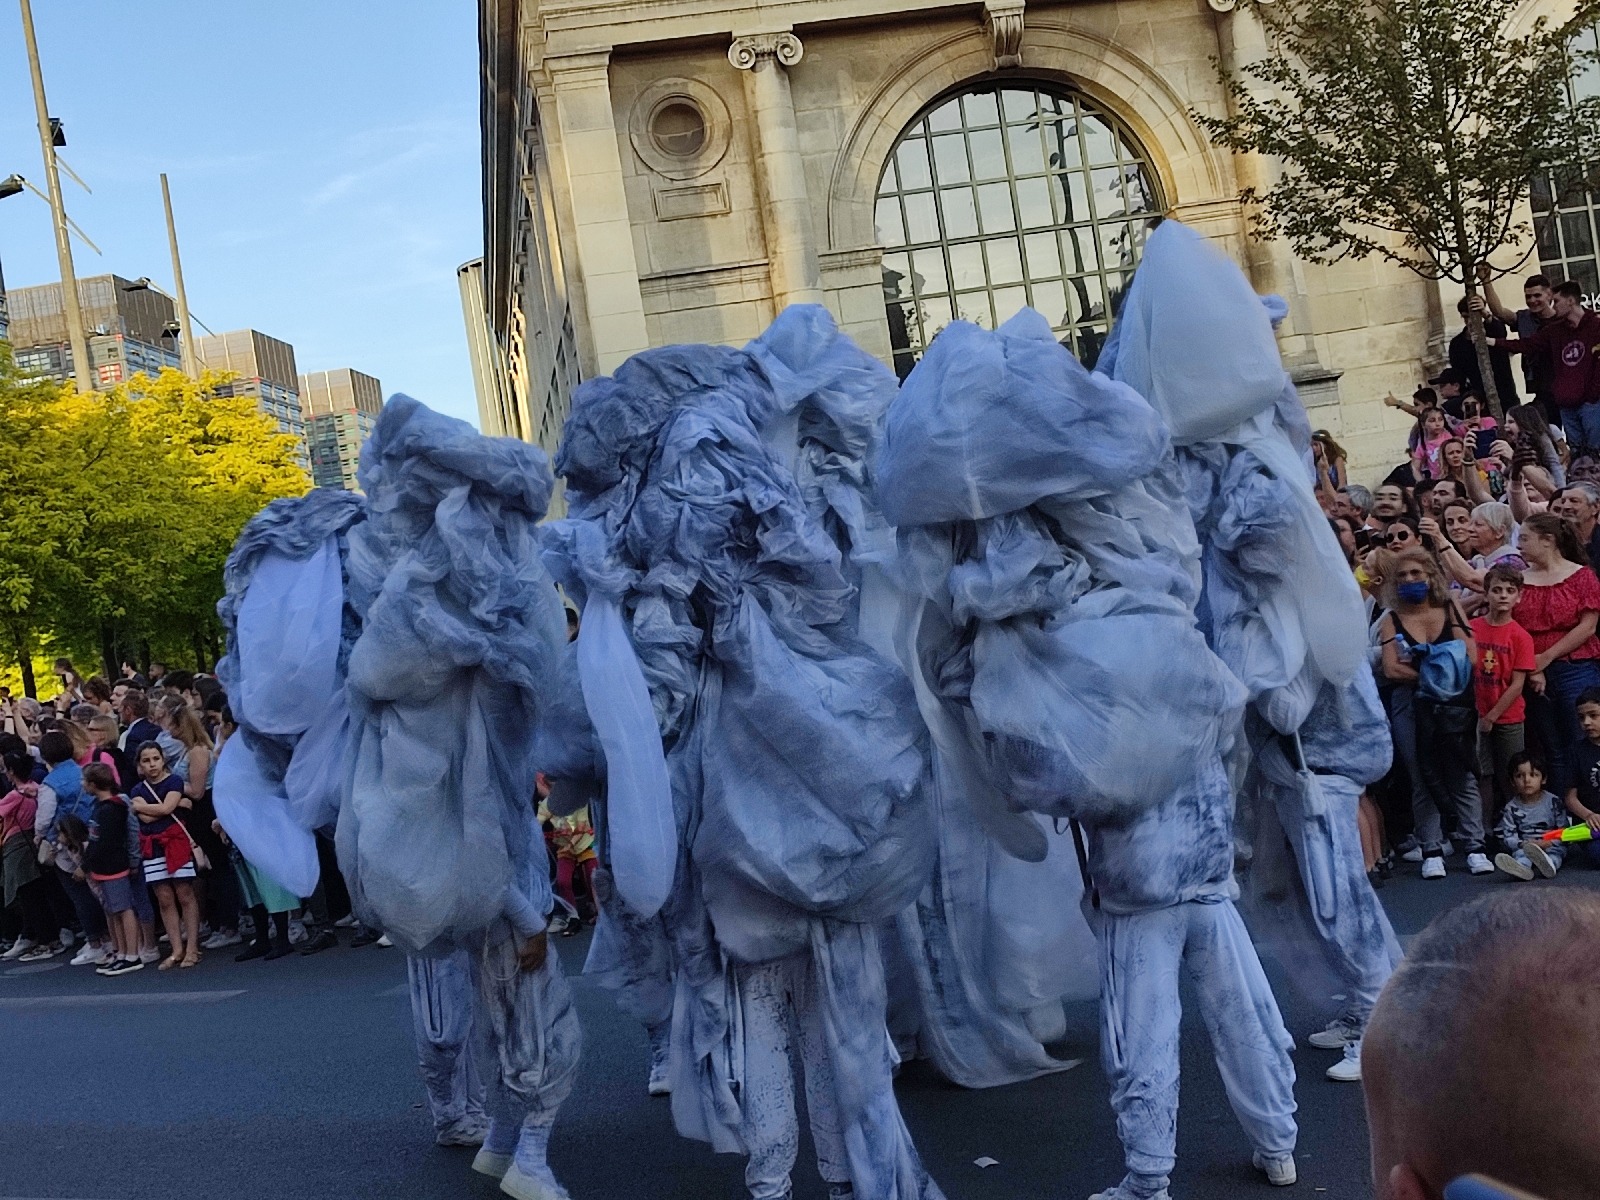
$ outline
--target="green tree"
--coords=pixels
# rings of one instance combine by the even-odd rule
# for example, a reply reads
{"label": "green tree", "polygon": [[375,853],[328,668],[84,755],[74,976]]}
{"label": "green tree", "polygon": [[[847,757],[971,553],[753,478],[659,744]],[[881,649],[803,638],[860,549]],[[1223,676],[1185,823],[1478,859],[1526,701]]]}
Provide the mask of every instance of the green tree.
{"label": "green tree", "polygon": [[0,362],[0,617],[19,665],[41,646],[101,664],[111,674],[136,645],[153,645],[168,658],[207,667],[215,657],[215,603],[222,593],[222,565],[243,524],[271,499],[305,492],[309,482],[294,460],[295,438],[277,433],[276,422],[257,411],[251,398],[216,396],[216,387],[227,377],[209,374],[197,383],[170,369],[153,379],[141,375],[108,392],[82,396],[69,387],[21,381],[5,356]]}
{"label": "green tree", "polygon": [[[1426,278],[1454,280],[1475,296],[1481,266],[1502,246],[1524,242],[1531,232],[1517,214],[1531,176],[1554,163],[1583,161],[1594,152],[1594,113],[1587,104],[1576,111],[1568,104],[1566,84],[1574,35],[1600,17],[1597,0],[1580,0],[1571,20],[1555,25],[1540,18],[1526,35],[1512,37],[1503,26],[1509,10],[1498,0],[1239,0],[1265,26],[1268,55],[1233,74],[1218,68],[1234,102],[1229,118],[1197,117],[1217,144],[1274,159],[1283,169],[1275,185],[1243,192],[1256,236],[1286,238],[1300,257],[1320,264],[1377,254]],[[1491,408],[1501,414],[1479,313],[1470,312],[1468,321]]]}

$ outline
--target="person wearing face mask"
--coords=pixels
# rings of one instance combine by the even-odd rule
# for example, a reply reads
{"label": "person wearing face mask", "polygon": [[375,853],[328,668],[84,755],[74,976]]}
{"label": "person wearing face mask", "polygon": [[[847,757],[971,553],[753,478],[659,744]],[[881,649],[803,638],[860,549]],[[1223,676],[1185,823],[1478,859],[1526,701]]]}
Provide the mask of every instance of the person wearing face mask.
{"label": "person wearing face mask", "polygon": [[1528,720],[1543,746],[1551,768],[1551,790],[1562,796],[1574,785],[1573,750],[1583,735],[1576,713],[1577,698],[1588,688],[1600,686],[1600,639],[1595,636],[1600,615],[1600,585],[1571,524],[1550,512],[1531,516],[1521,527],[1518,545],[1527,564],[1523,590],[1512,616],[1533,638],[1536,670],[1529,680]]}
{"label": "person wearing face mask", "polygon": [[1452,706],[1424,693],[1420,687],[1423,647],[1454,641],[1464,642],[1471,660],[1472,646],[1469,626],[1448,593],[1444,576],[1434,556],[1420,546],[1395,552],[1385,591],[1389,609],[1379,624],[1383,674],[1392,685],[1389,702],[1395,745],[1411,779],[1416,847],[1403,855],[1409,861],[1421,861],[1424,879],[1444,878],[1446,845],[1441,824],[1441,809],[1452,810],[1467,853],[1467,866],[1473,874],[1492,874],[1493,866],[1484,854],[1481,803],[1473,771],[1476,765],[1475,738],[1475,711],[1465,707],[1465,722],[1456,720]]}

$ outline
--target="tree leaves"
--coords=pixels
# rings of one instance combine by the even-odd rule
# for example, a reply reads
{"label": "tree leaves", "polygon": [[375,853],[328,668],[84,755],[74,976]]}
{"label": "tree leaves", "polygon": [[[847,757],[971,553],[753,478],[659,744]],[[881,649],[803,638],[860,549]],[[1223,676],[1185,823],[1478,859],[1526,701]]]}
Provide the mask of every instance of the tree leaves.
{"label": "tree leaves", "polygon": [[243,524],[272,498],[302,494],[310,484],[294,460],[295,443],[247,397],[217,397],[213,389],[227,377],[210,373],[197,384],[169,369],[155,379],[140,375],[108,392],[83,395],[52,383],[21,379],[8,352],[0,350],[0,621],[8,628],[4,656],[14,659],[20,637],[96,662],[107,647],[149,642],[176,659],[189,659],[196,632],[214,628],[214,603],[222,595],[221,566]]}

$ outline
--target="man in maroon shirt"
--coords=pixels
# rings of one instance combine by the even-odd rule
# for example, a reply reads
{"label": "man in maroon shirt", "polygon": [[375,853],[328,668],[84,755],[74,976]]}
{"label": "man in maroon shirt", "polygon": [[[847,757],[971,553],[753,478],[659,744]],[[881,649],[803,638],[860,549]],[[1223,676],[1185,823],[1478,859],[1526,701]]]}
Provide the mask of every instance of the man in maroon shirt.
{"label": "man in maroon shirt", "polygon": [[1570,280],[1556,287],[1553,304],[1557,318],[1527,338],[1492,339],[1491,345],[1518,354],[1543,356],[1550,366],[1551,394],[1574,455],[1583,449],[1600,454],[1600,372],[1596,371],[1595,347],[1600,346],[1600,316],[1582,307],[1580,286]]}

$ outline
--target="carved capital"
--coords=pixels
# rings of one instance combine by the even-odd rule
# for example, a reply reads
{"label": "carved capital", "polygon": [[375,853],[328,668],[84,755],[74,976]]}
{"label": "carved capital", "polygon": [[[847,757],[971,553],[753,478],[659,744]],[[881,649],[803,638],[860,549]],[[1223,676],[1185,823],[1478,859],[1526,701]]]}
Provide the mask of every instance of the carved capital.
{"label": "carved capital", "polygon": [[1024,28],[1024,3],[1020,0],[989,0],[984,7],[984,24],[991,40],[995,70],[1022,66],[1022,47]]}
{"label": "carved capital", "polygon": [[791,32],[782,32],[741,36],[734,39],[728,51],[728,59],[735,68],[743,70],[753,69],[760,58],[771,57],[784,67],[791,67],[799,63],[803,55],[802,42]]}

